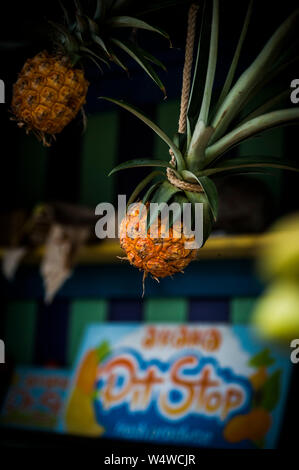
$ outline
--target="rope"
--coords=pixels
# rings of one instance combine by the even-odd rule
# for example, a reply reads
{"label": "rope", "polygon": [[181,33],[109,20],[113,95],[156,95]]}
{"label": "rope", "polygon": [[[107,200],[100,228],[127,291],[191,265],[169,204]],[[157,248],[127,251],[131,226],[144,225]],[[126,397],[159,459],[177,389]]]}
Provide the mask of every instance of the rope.
{"label": "rope", "polygon": [[[196,20],[198,9],[198,5],[192,4],[189,9],[185,54],[185,58],[183,72],[183,78],[179,119],[178,130],[179,133],[185,133],[187,125],[187,114],[190,90],[191,82],[191,75],[193,58],[193,54],[196,25]],[[180,189],[193,192],[201,193],[203,191],[200,185],[196,183],[190,183],[179,179],[171,168],[167,168],[166,174],[170,183]],[[174,168],[176,164],[174,154],[170,148],[169,152],[171,156],[170,163]]]}
{"label": "rope", "polygon": [[188,21],[186,42],[185,55],[185,59],[183,71],[183,80],[181,97],[181,101],[179,122],[178,133],[185,133],[186,131],[187,111],[190,91],[191,79],[191,74],[193,58],[194,41],[195,37],[196,23],[196,18],[198,10],[198,5],[192,4],[190,7],[188,15]]}
{"label": "rope", "polygon": [[170,183],[176,187],[185,191],[195,192],[198,193],[202,193],[204,192],[201,186],[197,183],[192,183],[181,180],[176,176],[174,171],[170,168],[167,168],[167,177]]}

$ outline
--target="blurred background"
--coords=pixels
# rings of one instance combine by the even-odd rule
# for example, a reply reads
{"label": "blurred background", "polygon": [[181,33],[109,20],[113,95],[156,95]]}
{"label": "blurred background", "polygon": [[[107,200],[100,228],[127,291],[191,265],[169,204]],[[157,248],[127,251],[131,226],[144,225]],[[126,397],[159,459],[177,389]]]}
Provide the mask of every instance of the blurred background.
{"label": "blurred background", "polygon": [[[48,46],[45,20],[58,18],[61,14],[59,2],[40,2],[26,1],[11,5],[6,1],[0,17],[0,77],[5,83],[5,104],[0,105],[1,139],[0,231],[0,252],[3,257],[7,248],[22,244],[28,252],[11,282],[2,275],[0,279],[1,297],[0,338],[4,338],[6,350],[6,364],[0,368],[1,391],[3,396],[15,364],[68,368],[72,367],[85,326],[93,322],[137,321],[144,322],[216,322],[248,325],[257,300],[266,286],[256,272],[255,256],[264,232],[278,219],[299,209],[297,174],[277,170],[269,176],[245,176],[216,180],[220,201],[220,215],[212,237],[195,262],[182,274],[158,283],[149,279],[142,299],[142,275],[134,268],[116,259],[121,253],[117,241],[98,241],[93,236],[95,206],[103,201],[117,204],[117,194],[129,195],[147,170],[135,169],[108,177],[108,173],[116,164],[134,158],[168,159],[168,148],[144,125],[128,113],[98,99],[100,95],[123,99],[140,108],[171,136],[177,130],[187,17],[189,2],[144,16],[147,21],[166,30],[171,37],[172,47],[163,39],[146,32],[138,33],[138,41],[165,64],[168,72],[158,72],[167,89],[167,99],[135,63],[128,61],[130,76],[113,65],[102,74],[90,63],[85,64],[86,76],[90,83],[85,110],[87,117],[87,130],[83,133],[82,119],[79,115],[58,137],[50,148],[43,147],[33,135],[26,135],[9,117],[12,86],[25,60]],[[87,224],[91,229],[89,239],[73,261],[74,270],[50,303],[45,303],[43,282],[39,269],[47,226],[36,235],[19,236],[34,207],[40,203],[54,207],[55,216],[61,223],[74,226]],[[287,0],[275,8],[269,8],[269,2],[255,2],[251,23],[241,56],[239,73],[246,68],[278,25],[297,5],[296,1]],[[215,90],[220,92],[237,42],[246,8],[245,2],[227,0],[221,3],[219,56],[220,60],[216,75]],[[298,125],[286,128],[271,130],[231,151],[232,155],[256,154],[282,156],[298,162]],[[295,438],[285,432],[294,422],[298,406],[295,402],[295,390],[298,386],[298,372],[294,372],[279,443],[280,448],[295,446]],[[296,64],[279,82],[271,81],[265,92],[270,97],[275,90],[287,89],[296,75]]]}

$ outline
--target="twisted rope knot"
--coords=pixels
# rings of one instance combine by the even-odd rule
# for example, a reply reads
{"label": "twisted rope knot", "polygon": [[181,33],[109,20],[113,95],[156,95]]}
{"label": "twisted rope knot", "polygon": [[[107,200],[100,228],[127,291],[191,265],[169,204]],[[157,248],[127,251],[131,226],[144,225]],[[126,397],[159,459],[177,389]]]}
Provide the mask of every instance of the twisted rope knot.
{"label": "twisted rope knot", "polygon": [[167,168],[166,172],[168,180],[172,185],[176,187],[185,191],[188,191],[198,193],[203,193],[203,190],[201,186],[197,183],[192,183],[184,181],[178,178],[175,173],[173,169],[169,168]]}

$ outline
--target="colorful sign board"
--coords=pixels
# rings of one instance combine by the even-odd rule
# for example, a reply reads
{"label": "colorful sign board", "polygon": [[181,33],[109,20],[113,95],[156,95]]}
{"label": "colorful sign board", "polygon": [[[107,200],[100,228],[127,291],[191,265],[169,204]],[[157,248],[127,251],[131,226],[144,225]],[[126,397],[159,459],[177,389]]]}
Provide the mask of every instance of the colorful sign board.
{"label": "colorful sign board", "polygon": [[67,389],[69,385],[69,372],[64,370],[56,369],[39,369],[33,368],[19,367],[14,372],[13,379],[1,412],[0,422],[5,425],[9,426],[50,431],[56,431],[58,423],[66,396]]}
{"label": "colorful sign board", "polygon": [[202,447],[233,448],[273,448],[278,435],[287,395],[291,366],[288,356],[261,341],[250,327],[215,324],[128,324],[91,325],[87,330],[79,353],[59,431],[91,436],[102,436],[170,444],[191,445]]}

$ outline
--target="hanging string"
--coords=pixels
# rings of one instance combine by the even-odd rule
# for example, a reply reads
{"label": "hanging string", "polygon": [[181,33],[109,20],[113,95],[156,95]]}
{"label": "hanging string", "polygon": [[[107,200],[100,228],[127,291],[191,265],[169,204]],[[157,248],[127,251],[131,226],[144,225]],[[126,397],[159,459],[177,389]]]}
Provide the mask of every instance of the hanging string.
{"label": "hanging string", "polygon": [[[187,32],[184,63],[182,83],[182,87],[180,109],[180,113],[178,127],[178,132],[182,134],[186,132],[187,126],[187,115],[190,91],[191,83],[191,77],[193,58],[194,45],[196,28],[196,21],[198,9],[198,5],[192,4],[189,9],[188,16]],[[200,185],[196,183],[190,183],[179,179],[171,168],[167,168],[167,175],[169,182],[180,189],[198,193],[203,191]],[[170,148],[169,152],[171,157],[170,163],[174,168],[176,163],[174,155]]]}
{"label": "hanging string", "polygon": [[198,9],[198,5],[192,4],[190,7],[188,15],[188,21],[186,42],[185,55],[185,59],[184,63],[182,85],[181,100],[178,133],[185,133],[187,125],[187,112],[190,92],[191,82],[191,75],[193,59],[194,42],[195,38],[196,24],[196,20]]}

